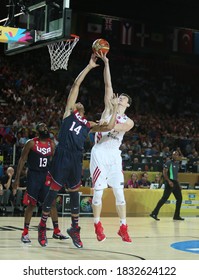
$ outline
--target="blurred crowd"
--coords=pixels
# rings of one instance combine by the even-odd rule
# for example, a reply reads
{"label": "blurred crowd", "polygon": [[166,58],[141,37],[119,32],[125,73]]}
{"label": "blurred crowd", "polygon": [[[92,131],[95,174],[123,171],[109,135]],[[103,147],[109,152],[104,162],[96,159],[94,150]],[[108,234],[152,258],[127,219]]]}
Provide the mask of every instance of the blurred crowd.
{"label": "blurred crowd", "polygon": [[[132,159],[141,156],[168,156],[174,149],[178,149],[181,156],[190,159],[194,158],[193,162],[198,162],[199,142],[199,104],[198,100],[199,84],[196,78],[197,72],[193,64],[192,73],[188,66],[150,59],[114,56],[110,56],[110,62],[114,92],[125,92],[133,97],[133,105],[126,113],[135,121],[135,127],[125,135],[124,141],[121,147],[123,160]],[[15,156],[17,161],[24,144],[27,140],[35,136],[37,123],[43,121],[50,127],[51,137],[56,141],[62,117],[65,107],[66,99],[73,81],[80,69],[84,67],[91,53],[85,51],[73,53],[69,61],[68,70],[50,71],[49,53],[42,49],[13,56],[0,56],[0,133],[0,152],[4,157],[4,163],[10,164],[10,160],[13,156],[13,145],[16,144]],[[103,67],[97,67],[88,77],[83,84],[80,91],[80,101],[85,105],[88,120],[98,120],[103,109],[104,84],[103,79]],[[91,136],[85,146],[85,153],[89,153],[93,144]]]}
{"label": "blurred crowd", "polygon": [[[146,172],[151,170],[161,172],[164,161],[170,157],[173,150],[178,150],[181,160],[181,172],[198,172],[199,160],[199,104],[198,100],[199,94],[198,71],[194,64],[192,67],[154,59],[136,58],[132,56],[110,56],[110,64],[114,91],[120,93],[125,92],[133,98],[133,104],[126,113],[136,122],[134,128],[125,135],[123,143],[121,147],[124,170],[139,170],[145,171],[143,177],[134,183],[133,179],[126,183],[126,187],[136,187],[149,186]],[[90,51],[73,52],[69,61],[68,70],[50,71],[49,53],[44,49],[8,57],[0,54],[0,200],[0,204],[7,205],[9,199],[11,204],[18,208],[22,198],[23,189],[18,191],[18,198],[14,200],[11,194],[12,184],[7,184],[8,180],[14,176],[14,172],[23,147],[27,140],[36,136],[36,125],[40,122],[44,122],[49,126],[51,138],[57,143],[57,137],[63,114],[67,97],[74,78],[85,65],[90,57]],[[98,67],[86,78],[80,90],[79,100],[85,105],[87,118],[91,120],[99,120],[103,107],[104,86],[103,77],[103,67]],[[89,159],[90,152],[93,144],[93,134],[84,146],[85,159]],[[22,181],[25,188],[25,180],[23,176]]]}

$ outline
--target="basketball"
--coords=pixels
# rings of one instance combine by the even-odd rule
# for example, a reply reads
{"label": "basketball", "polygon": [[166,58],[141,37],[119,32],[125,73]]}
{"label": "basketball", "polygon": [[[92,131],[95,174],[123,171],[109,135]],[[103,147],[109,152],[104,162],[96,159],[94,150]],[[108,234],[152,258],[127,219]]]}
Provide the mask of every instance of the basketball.
{"label": "basketball", "polygon": [[108,53],[110,49],[110,45],[109,45],[108,41],[107,41],[104,39],[100,39],[102,38],[95,40],[92,45],[92,49],[94,53],[96,53],[100,51],[103,53]]}

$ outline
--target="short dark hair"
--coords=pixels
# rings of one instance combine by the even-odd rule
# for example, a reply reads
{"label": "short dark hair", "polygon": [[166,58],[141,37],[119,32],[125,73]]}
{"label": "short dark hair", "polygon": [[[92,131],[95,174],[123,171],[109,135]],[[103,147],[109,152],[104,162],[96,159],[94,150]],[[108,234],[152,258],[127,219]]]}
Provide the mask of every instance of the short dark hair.
{"label": "short dark hair", "polygon": [[129,95],[125,93],[121,93],[121,95],[127,97],[128,99],[128,104],[131,105],[132,103],[132,99]]}
{"label": "short dark hair", "polygon": [[36,126],[36,130],[39,131],[39,128],[43,125],[45,124],[42,122],[38,123]]}

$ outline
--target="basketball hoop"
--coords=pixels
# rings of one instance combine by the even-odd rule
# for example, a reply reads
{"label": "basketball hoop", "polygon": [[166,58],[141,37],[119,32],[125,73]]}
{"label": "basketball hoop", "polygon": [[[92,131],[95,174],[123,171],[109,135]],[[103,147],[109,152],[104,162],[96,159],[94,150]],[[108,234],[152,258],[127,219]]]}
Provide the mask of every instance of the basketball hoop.
{"label": "basketball hoop", "polygon": [[79,40],[79,36],[72,34],[71,33],[71,38],[69,39],[64,40],[55,42],[52,43],[47,45],[49,51],[51,63],[51,70],[55,71],[59,69],[62,69],[67,70],[68,65],[69,57],[73,49]]}

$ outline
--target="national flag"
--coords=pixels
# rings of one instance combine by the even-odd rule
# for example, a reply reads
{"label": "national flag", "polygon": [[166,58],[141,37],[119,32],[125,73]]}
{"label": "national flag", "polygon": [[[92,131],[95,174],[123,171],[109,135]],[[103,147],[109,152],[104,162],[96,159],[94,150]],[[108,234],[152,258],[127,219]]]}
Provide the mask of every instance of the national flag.
{"label": "national flag", "polygon": [[150,48],[153,49],[162,50],[166,50],[166,32],[165,27],[155,25],[151,25],[150,27],[151,31],[150,36]]}
{"label": "national flag", "polygon": [[178,33],[178,48],[179,52],[184,53],[192,53],[193,49],[193,31],[190,29],[180,29]]}
{"label": "national flag", "polygon": [[194,44],[193,51],[195,54],[199,54],[199,32],[194,32]]}
{"label": "national flag", "polygon": [[128,21],[123,21],[125,22],[121,22],[121,44],[126,45],[132,45],[133,37],[133,29],[132,22]]}
{"label": "national flag", "polygon": [[103,20],[102,17],[95,15],[91,16],[88,16],[87,19],[87,28],[88,38],[91,39],[96,39],[100,37],[101,37],[102,31]]}
{"label": "national flag", "polygon": [[104,17],[103,31],[102,34],[103,38],[107,40],[110,44],[110,47],[113,48],[115,47],[113,46],[119,46],[117,45],[121,44],[120,39],[119,41],[120,35],[120,30],[121,32],[120,25],[121,27],[121,22],[110,17]]}
{"label": "national flag", "polygon": [[148,28],[145,24],[136,24],[135,27],[134,35],[135,37],[135,46],[137,46],[143,48],[148,46],[150,36]]}

